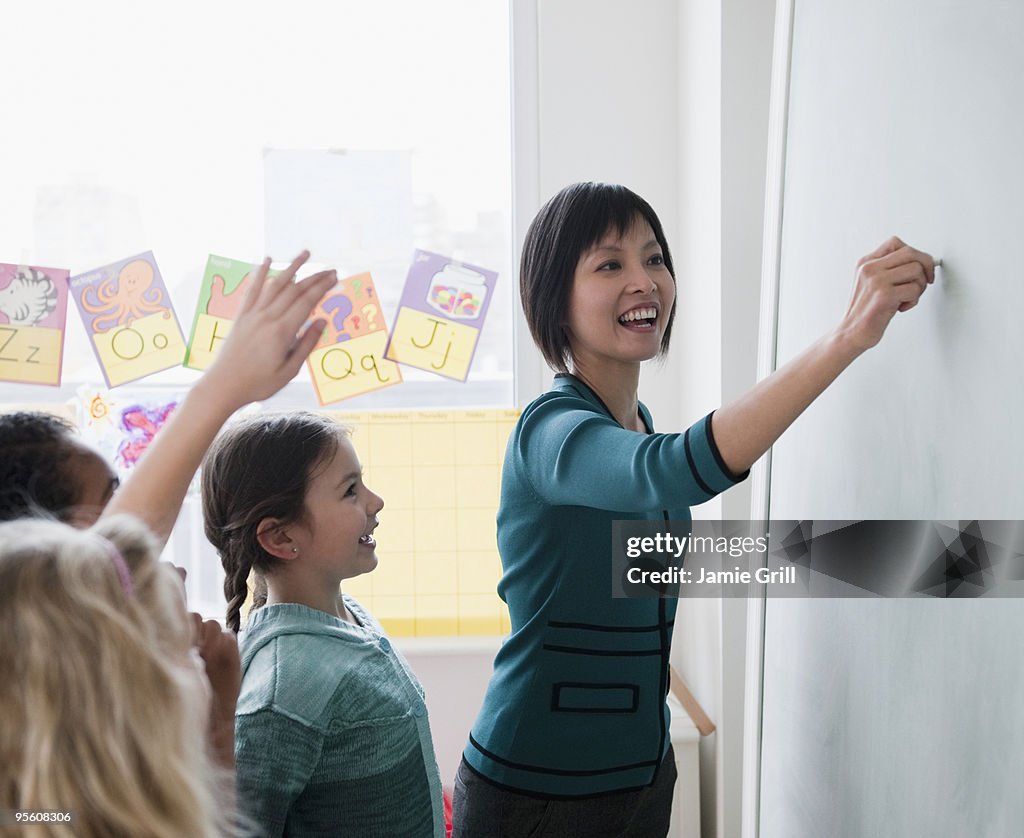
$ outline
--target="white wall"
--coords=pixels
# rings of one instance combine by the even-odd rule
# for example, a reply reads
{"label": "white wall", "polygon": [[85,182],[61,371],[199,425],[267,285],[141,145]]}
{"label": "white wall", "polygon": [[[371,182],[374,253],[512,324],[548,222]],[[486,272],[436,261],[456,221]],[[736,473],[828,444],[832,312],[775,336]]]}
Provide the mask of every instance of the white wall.
{"label": "white wall", "polygon": [[[722,399],[727,402],[745,392],[756,381],[762,248],[767,152],[768,121],[775,4],[769,0],[721,0],[721,72],[722,306],[721,339]],[[718,788],[716,817],[720,838],[737,838],[741,833],[741,786],[745,707],[745,672],[747,600],[737,599],[722,601],[722,694],[718,719],[720,724],[716,770]],[[749,481],[723,495],[722,519],[744,519],[751,516],[751,485]]]}

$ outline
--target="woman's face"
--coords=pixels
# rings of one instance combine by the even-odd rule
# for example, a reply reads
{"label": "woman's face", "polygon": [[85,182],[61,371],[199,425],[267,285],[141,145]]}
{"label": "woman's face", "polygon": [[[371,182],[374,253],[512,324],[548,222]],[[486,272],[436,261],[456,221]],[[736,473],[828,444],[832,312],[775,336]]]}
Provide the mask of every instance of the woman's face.
{"label": "woman's face", "polygon": [[639,218],[622,236],[613,231],[606,234],[595,246],[581,254],[574,275],[566,323],[574,364],[580,370],[610,369],[622,365],[636,365],[657,355],[675,299],[675,283],[665,263],[660,245],[646,220]]}

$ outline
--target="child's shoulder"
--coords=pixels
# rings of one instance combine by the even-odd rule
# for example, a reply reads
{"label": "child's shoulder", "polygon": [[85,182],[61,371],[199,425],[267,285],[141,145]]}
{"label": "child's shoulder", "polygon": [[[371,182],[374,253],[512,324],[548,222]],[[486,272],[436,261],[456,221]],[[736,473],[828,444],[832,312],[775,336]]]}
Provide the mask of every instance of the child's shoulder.
{"label": "child's shoulder", "polygon": [[416,698],[416,684],[411,676],[403,678],[392,662],[393,647],[376,620],[352,598],[345,596],[345,602],[361,624],[354,626],[303,606],[283,605],[270,606],[261,614],[255,614],[241,640],[243,676],[236,714],[240,716],[270,711],[306,725],[324,730],[340,718],[355,721],[405,715]]}

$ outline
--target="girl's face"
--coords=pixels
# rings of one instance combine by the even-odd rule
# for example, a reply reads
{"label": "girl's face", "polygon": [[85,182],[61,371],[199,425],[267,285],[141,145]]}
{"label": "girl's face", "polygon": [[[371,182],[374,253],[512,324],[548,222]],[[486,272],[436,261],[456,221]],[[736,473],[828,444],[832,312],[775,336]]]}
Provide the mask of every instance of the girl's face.
{"label": "girl's face", "polygon": [[639,217],[629,230],[620,236],[611,230],[592,248],[581,255],[577,264],[569,299],[566,325],[575,366],[582,370],[606,369],[618,365],[636,365],[657,355],[675,298],[675,283],[664,261],[660,245],[646,220]]}
{"label": "girl's face", "polygon": [[79,528],[87,528],[95,523],[113,495],[119,484],[119,480],[111,467],[99,453],[76,439],[71,439],[72,452],[67,461],[68,476],[77,489],[74,509],[67,523]]}
{"label": "girl's face", "polygon": [[376,543],[372,534],[377,525],[376,515],[383,507],[383,501],[362,482],[362,470],[352,445],[347,436],[339,435],[337,449],[331,461],[319,470],[308,484],[305,499],[305,518],[302,525],[292,528],[297,553],[305,567],[331,581],[354,577],[374,569],[378,561],[375,551]]}

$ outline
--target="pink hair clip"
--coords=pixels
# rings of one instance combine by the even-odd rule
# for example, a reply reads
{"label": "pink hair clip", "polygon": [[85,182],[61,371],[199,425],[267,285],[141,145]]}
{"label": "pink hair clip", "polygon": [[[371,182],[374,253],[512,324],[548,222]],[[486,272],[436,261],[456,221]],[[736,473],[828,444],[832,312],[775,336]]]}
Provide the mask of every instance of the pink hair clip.
{"label": "pink hair clip", "polygon": [[129,567],[117,547],[107,538],[97,533],[92,534],[101,542],[109,556],[116,569],[123,589],[127,598],[134,598],[134,587]]}

